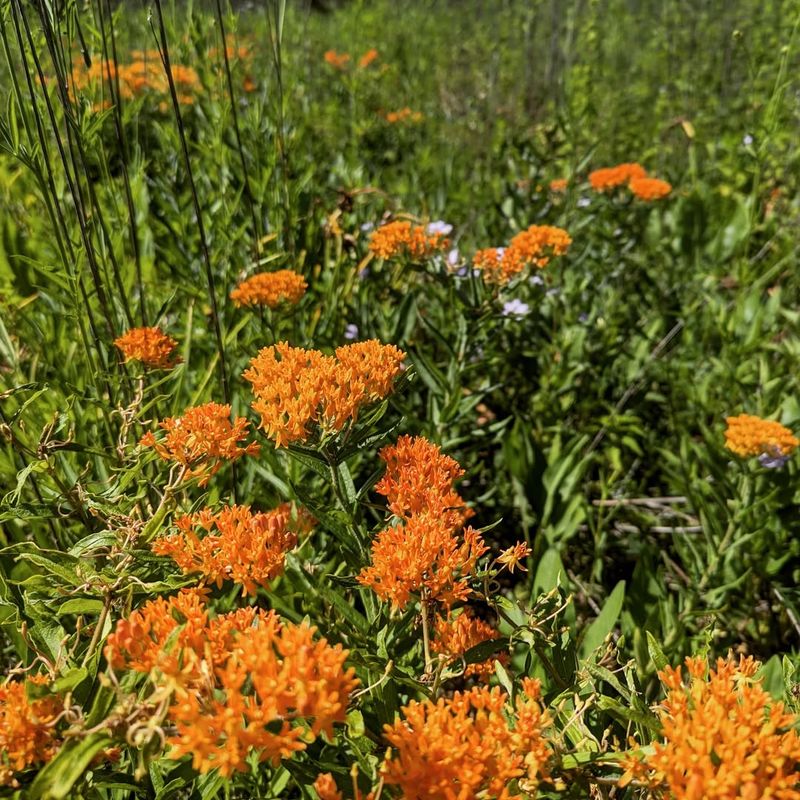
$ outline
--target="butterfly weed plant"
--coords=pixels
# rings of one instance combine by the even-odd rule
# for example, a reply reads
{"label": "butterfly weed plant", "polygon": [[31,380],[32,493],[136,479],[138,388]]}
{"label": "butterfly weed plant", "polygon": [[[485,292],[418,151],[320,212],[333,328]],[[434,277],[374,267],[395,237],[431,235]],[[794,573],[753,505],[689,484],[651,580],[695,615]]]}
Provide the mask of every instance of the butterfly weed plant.
{"label": "butterfly weed plant", "polygon": [[797,8],[777,0],[761,15],[749,0],[676,9],[618,2],[566,3],[561,15],[542,2],[478,4],[466,15],[441,4],[346,3],[328,11],[270,0],[261,8],[71,4],[0,0],[3,111],[0,115],[0,648],[0,796],[21,798],[349,798],[650,798],[743,800],[800,798],[798,440],[795,96]]}

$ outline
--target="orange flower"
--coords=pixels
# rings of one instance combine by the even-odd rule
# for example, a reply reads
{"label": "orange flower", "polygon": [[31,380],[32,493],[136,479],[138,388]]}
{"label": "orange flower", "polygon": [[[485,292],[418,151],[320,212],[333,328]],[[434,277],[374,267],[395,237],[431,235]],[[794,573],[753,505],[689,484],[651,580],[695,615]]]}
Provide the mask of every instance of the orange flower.
{"label": "orange flower", "polygon": [[331,773],[322,773],[317,776],[313,786],[320,800],[343,800],[342,794],[338,789]]}
{"label": "orange flower", "polygon": [[188,468],[187,477],[201,477],[200,486],[205,485],[211,476],[217,472],[225,460],[235,460],[244,455],[256,455],[260,449],[257,443],[250,443],[243,446],[238,444],[248,436],[249,423],[244,417],[238,417],[231,423],[231,409],[229,405],[217,404],[213,402],[187,409],[182,417],[163,420],[158,425],[167,433],[163,441],[157,440],[152,432],[145,434],[140,441],[141,446],[152,447],[163,460],[178,463]]}
{"label": "orange flower", "polygon": [[549,262],[551,257],[565,254],[573,241],[567,232],[558,227],[533,225],[513,237],[507,248],[491,248],[478,250],[473,258],[473,266],[482,271],[486,283],[506,284],[528,267],[544,268]]}
{"label": "orange flower", "polygon": [[652,201],[664,198],[671,193],[672,187],[668,182],[656,178],[642,177],[630,179],[629,186],[632,193],[640,199],[647,201]]}
{"label": "orange flower", "polygon": [[471,514],[452,485],[463,473],[457,462],[441,453],[438,447],[424,439],[404,436],[395,445],[385,447],[380,454],[388,468],[375,490],[387,497],[390,511],[405,522],[388,528],[378,534],[372,545],[371,566],[363,570],[357,578],[361,584],[372,588],[381,599],[390,601],[395,608],[405,608],[413,593],[425,592],[427,598],[441,601],[449,605],[466,598],[471,593],[466,578],[474,571],[477,560],[488,549],[477,531],[467,527],[459,537],[457,533]]}
{"label": "orange flower", "polygon": [[550,191],[556,193],[563,193],[567,190],[568,184],[568,179],[564,178],[558,178],[550,181],[549,186]]}
{"label": "orange flower", "polygon": [[124,354],[126,361],[137,360],[147,367],[160,368],[172,368],[178,360],[173,352],[177,346],[177,341],[165,334],[157,327],[140,327],[131,329],[114,341],[115,346]]}
{"label": "orange flower", "polygon": [[391,602],[392,606],[399,609],[405,608],[414,594],[425,591],[427,598],[440,601],[449,606],[465,600],[471,592],[467,580],[475,570],[477,561],[488,549],[478,531],[467,527],[459,537],[446,522],[436,514],[423,513],[410,516],[404,524],[398,524],[381,531],[372,543],[371,554],[371,566],[364,569],[357,577],[359,583],[372,589],[382,600]]}
{"label": "orange flower", "polygon": [[515,568],[519,568],[522,571],[527,571],[521,562],[528,557],[531,553],[530,547],[524,542],[518,542],[517,544],[501,552],[497,559],[499,563],[508,568],[509,573],[513,573]]}
{"label": "orange flower", "polygon": [[283,623],[276,614],[249,607],[209,620],[197,591],[189,604],[186,591],[176,598],[152,602],[120,623],[109,637],[105,652],[110,664],[149,674],[156,686],[171,692],[170,721],[175,733],[169,739],[172,759],[191,754],[194,768],[204,773],[217,768],[223,777],[250,769],[248,756],[255,751],[259,761],[268,761],[276,767],[280,760],[306,748],[321,732],[332,738],[334,723],[344,721],[349,696],[357,684],[353,669],[343,667],[348,653],[338,645],[330,646],[325,639],[314,640],[314,627]]}
{"label": "orange flower", "polygon": [[785,710],[782,703],[774,701],[754,675],[760,665],[750,657],[719,659],[711,670],[704,658],[686,658],[688,680],[684,681],[681,668],[668,668],[659,674],[667,689],[667,698],[657,711],[662,727],[663,741],[653,742],[651,754],[628,763],[623,783],[635,776],[652,787],[666,788],[674,800],[758,800],[762,798],[797,798],[800,781],[800,736],[795,729],[799,719]]}
{"label": "orange flower", "polygon": [[352,56],[345,52],[341,53],[338,53],[334,50],[329,50],[324,53],[324,59],[332,68],[339,70],[345,70]]}
{"label": "orange flower", "polygon": [[371,48],[362,55],[359,60],[358,64],[359,68],[363,69],[367,67],[371,64],[378,58],[379,54],[377,49]]}
{"label": "orange flower", "polygon": [[230,296],[236,306],[266,306],[272,309],[284,302],[294,305],[303,297],[308,285],[305,279],[297,273],[291,270],[284,269],[277,271],[257,274],[242,282],[231,292]]}
{"label": "orange flower", "polygon": [[[343,800],[343,797],[336,784],[331,773],[321,773],[316,779],[313,786],[320,800]],[[369,792],[365,797],[356,786],[354,800],[373,800],[375,792]]]}
{"label": "orange flower", "polygon": [[418,111],[414,111],[409,107],[405,107],[397,111],[393,111],[385,113],[385,118],[389,123],[394,124],[407,121],[416,123],[421,122],[423,118],[423,114]]}
{"label": "orange flower", "polygon": [[778,458],[791,455],[800,442],[789,429],[777,422],[746,414],[726,418],[727,428],[725,433],[726,447],[733,452],[742,457],[768,456]]}
{"label": "orange flower", "polygon": [[[306,533],[314,523],[309,514],[302,511],[293,516],[291,504],[286,503],[271,512],[253,514],[247,506],[229,506],[215,514],[210,509],[177,518],[174,523],[180,532],[166,535],[153,543],[153,551],[158,554],[170,556],[185,573],[199,572],[207,582],[221,587],[224,581],[230,580],[242,586],[243,593],[256,594],[259,586],[265,587],[283,571],[285,553],[296,546],[298,533]],[[196,528],[203,529],[207,534],[201,538],[197,536]]]}
{"label": "orange flower", "polygon": [[29,699],[26,689],[26,683],[39,685],[49,682],[45,676],[36,676],[24,681],[8,681],[0,686],[0,786],[19,786],[13,774],[34,765],[41,765],[53,758],[61,745],[55,726],[56,720],[63,709],[63,704],[57,697],[50,695],[37,699]]}
{"label": "orange flower", "polygon": [[[449,619],[441,617],[436,622],[435,637],[431,643],[433,651],[450,657],[451,661],[460,659],[470,649],[484,642],[503,638],[497,629],[473,615],[469,608],[465,608],[459,615]],[[501,653],[482,662],[467,665],[463,677],[474,677],[486,682],[494,672],[494,658],[505,664],[508,660],[508,653]]]}
{"label": "orange flower", "polygon": [[404,257],[414,261],[421,261],[443,251],[449,244],[449,240],[440,232],[428,233],[424,225],[413,225],[410,221],[398,220],[383,225],[371,234],[369,248],[371,252],[383,259],[390,259]]}
{"label": "orange flower", "polygon": [[399,787],[404,797],[415,800],[443,800],[448,797],[469,800],[488,797],[510,800],[525,797],[534,798],[539,780],[547,775],[547,762],[552,752],[542,730],[551,722],[539,704],[540,688],[537,680],[523,679],[523,690],[513,709],[509,708],[508,697],[500,688],[474,688],[468,692],[457,692],[449,699],[412,701],[402,709],[405,718],[385,727],[385,736],[396,752],[388,755],[383,767],[385,783]]}
{"label": "orange flower", "polygon": [[393,345],[383,345],[375,339],[339,347],[333,356],[326,356],[318,351],[292,347],[284,342],[265,348],[254,358],[244,376],[252,385],[255,398],[253,408],[261,417],[260,427],[279,447],[309,437],[309,424],[318,423],[325,435],[341,431],[347,423],[355,421],[361,408],[388,395],[396,378],[400,374],[405,354]]}
{"label": "orange flower", "polygon": [[184,590],[167,600],[160,598],[147,602],[142,608],[131,613],[129,617],[118,622],[116,628],[107,638],[104,653],[106,659],[113,669],[128,669],[147,674],[154,670],[163,675],[181,677],[185,680],[199,680],[197,661],[186,657],[195,651],[203,652],[205,633],[208,620],[204,605],[204,593],[200,590]]}
{"label": "orange flower", "polygon": [[589,174],[589,181],[592,188],[597,192],[605,191],[630,182],[632,179],[645,178],[647,174],[643,167],[637,163],[624,163],[613,167],[603,168],[594,171]]}
{"label": "orange flower", "polygon": [[374,490],[387,498],[389,509],[396,517],[407,518],[415,514],[428,512],[440,515],[448,528],[454,530],[462,526],[472,512],[465,508],[465,502],[453,488],[454,482],[464,475],[464,471],[455,460],[441,453],[440,448],[422,437],[401,436],[395,445],[388,445],[380,451],[380,457],[387,465],[386,471]]}

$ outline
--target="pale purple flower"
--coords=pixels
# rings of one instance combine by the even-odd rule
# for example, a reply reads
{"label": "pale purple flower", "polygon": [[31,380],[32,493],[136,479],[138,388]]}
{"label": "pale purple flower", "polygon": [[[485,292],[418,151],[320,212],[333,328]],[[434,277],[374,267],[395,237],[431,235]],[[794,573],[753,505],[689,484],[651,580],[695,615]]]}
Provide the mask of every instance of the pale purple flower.
{"label": "pale purple flower", "polygon": [[453,229],[452,225],[442,220],[438,220],[428,224],[426,229],[427,235],[434,235],[439,234],[445,236],[449,235]]}
{"label": "pale purple flower", "polygon": [[358,271],[358,278],[362,280],[368,277],[370,273],[370,269],[369,266],[367,266]]}
{"label": "pale purple flower", "polygon": [[583,312],[578,316],[578,321],[583,324],[587,323],[589,319],[589,317],[588,313],[584,312]]}
{"label": "pale purple flower", "polygon": [[374,224],[372,221],[368,221],[361,224],[360,229],[363,232],[367,232],[373,229],[374,228]]}
{"label": "pale purple flower", "polygon": [[765,452],[760,455],[758,459],[761,465],[769,469],[779,469],[783,467],[789,459],[789,455],[783,455]]}
{"label": "pale purple flower", "polygon": [[588,207],[591,203],[591,199],[588,197],[580,197],[577,202],[577,207],[582,208]]}
{"label": "pale purple flower", "polygon": [[539,274],[535,274],[529,278],[529,283],[532,285],[544,285],[544,280]]}
{"label": "pale purple flower", "polygon": [[354,340],[358,337],[359,333],[359,329],[357,325],[353,323],[347,323],[344,334],[345,339],[350,341]]}
{"label": "pale purple flower", "polygon": [[752,145],[754,141],[753,135],[749,134],[745,134],[742,140],[744,146],[748,147]]}
{"label": "pale purple flower", "polygon": [[449,267],[453,268],[458,264],[460,256],[458,248],[454,248],[449,251],[447,257],[447,263]]}
{"label": "pale purple flower", "polygon": [[526,303],[517,298],[511,300],[504,303],[502,312],[503,316],[509,317],[512,316],[518,318],[526,316],[530,310],[530,306]]}

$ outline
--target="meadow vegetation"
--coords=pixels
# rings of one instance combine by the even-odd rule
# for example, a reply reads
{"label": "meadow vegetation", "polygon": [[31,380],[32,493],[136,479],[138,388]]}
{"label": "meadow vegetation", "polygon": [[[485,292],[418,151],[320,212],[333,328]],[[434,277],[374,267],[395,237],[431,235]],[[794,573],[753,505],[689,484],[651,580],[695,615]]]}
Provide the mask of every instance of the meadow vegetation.
{"label": "meadow vegetation", "polygon": [[794,0],[531,0],[296,3],[268,0],[258,6],[0,1],[0,797],[99,800],[249,798],[484,800],[521,798],[800,799],[800,484],[800,371],[798,3]]}

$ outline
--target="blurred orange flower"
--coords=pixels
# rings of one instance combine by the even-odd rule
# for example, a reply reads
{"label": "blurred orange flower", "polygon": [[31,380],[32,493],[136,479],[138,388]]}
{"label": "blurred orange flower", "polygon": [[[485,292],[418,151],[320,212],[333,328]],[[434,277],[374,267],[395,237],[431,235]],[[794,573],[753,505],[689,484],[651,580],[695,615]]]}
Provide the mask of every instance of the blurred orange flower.
{"label": "blurred orange flower", "polygon": [[147,367],[158,368],[171,368],[177,363],[178,359],[174,351],[178,344],[176,340],[165,334],[157,327],[140,327],[131,329],[113,341],[115,345],[123,354],[126,361],[137,360]]}
{"label": "blurred orange flower", "polygon": [[283,269],[278,271],[257,274],[243,281],[231,292],[230,296],[236,306],[266,306],[272,309],[285,302],[294,305],[302,298],[308,286],[304,277],[291,270]]}
{"label": "blurred orange flower", "polygon": [[778,457],[790,455],[800,442],[792,433],[790,429],[775,421],[763,419],[756,416],[745,414],[726,417],[727,429],[725,433],[726,447],[733,452],[742,457],[771,456]]}
{"label": "blurred orange flower", "polygon": [[367,67],[371,64],[378,58],[379,54],[377,49],[371,48],[364,53],[360,58],[358,64],[359,68],[363,69]]}
{"label": "blurred orange flower", "polygon": [[385,737],[396,751],[387,755],[382,770],[386,785],[398,786],[404,797],[420,800],[439,800],[448,796],[462,800],[535,798],[537,785],[548,773],[547,763],[552,751],[543,731],[551,722],[540,706],[540,687],[538,681],[527,678],[523,680],[523,689],[513,708],[509,708],[509,697],[499,688],[476,687],[467,692],[457,692],[450,698],[420,702],[412,701],[402,709],[404,718],[384,727]]}
{"label": "blurred orange flower", "polygon": [[573,241],[565,230],[554,226],[543,226],[533,225],[513,237],[508,247],[502,248],[490,248],[478,250],[473,257],[473,266],[482,272],[486,282],[503,285],[510,281],[528,267],[544,268],[552,257],[564,255]]}
{"label": "blurred orange flower", "polygon": [[240,444],[249,434],[249,423],[244,417],[238,417],[231,423],[231,406],[211,402],[203,405],[187,409],[182,417],[165,419],[158,424],[167,433],[163,440],[158,440],[152,432],[145,434],[140,441],[140,445],[153,448],[163,460],[174,462],[188,468],[187,477],[200,477],[200,486],[205,485],[211,476],[219,470],[223,462],[235,460],[245,455],[255,455],[260,451],[257,443]]}
{"label": "blurred orange flower", "polygon": [[568,186],[568,179],[564,178],[558,178],[550,181],[549,186],[550,191],[557,193],[562,193],[566,191]]}
{"label": "blurred orange flower", "polygon": [[632,179],[645,178],[647,174],[644,168],[639,163],[623,163],[613,167],[597,169],[589,174],[589,181],[592,188],[596,191],[604,191],[629,183]]}
{"label": "blurred orange flower", "polygon": [[672,192],[672,186],[667,182],[656,178],[646,177],[632,178],[629,183],[629,187],[632,193],[640,199],[647,201],[652,201],[664,198]]}
{"label": "blurred orange flower", "polygon": [[351,58],[350,54],[345,52],[339,53],[334,50],[329,50],[324,53],[324,59],[332,68],[339,70],[344,70],[350,62]]}
{"label": "blurred orange flower", "polygon": [[47,676],[35,676],[22,681],[8,681],[0,685],[0,786],[18,787],[14,774],[34,765],[46,763],[53,758],[60,746],[60,741],[54,724],[63,710],[63,702],[53,694],[37,699],[29,699],[25,684],[41,685],[49,682]]}
{"label": "blurred orange flower", "polygon": [[428,233],[426,227],[422,225],[415,225],[408,221],[398,220],[383,225],[371,234],[369,247],[370,251],[380,258],[387,259],[405,257],[413,261],[421,261],[431,256],[441,252],[449,246],[449,240],[442,234],[438,232]]}

